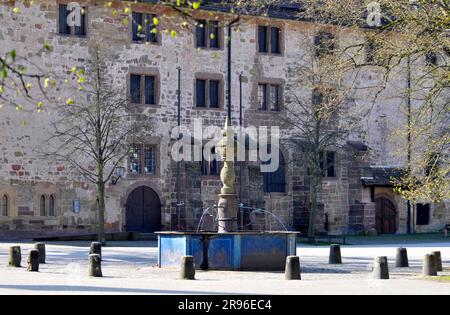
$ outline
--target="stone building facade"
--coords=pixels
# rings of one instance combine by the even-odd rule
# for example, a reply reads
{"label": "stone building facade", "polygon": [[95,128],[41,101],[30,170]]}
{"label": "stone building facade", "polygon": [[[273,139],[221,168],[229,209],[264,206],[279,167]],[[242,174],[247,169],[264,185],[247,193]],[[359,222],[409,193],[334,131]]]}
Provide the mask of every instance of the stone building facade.
{"label": "stone building facade", "polygon": [[[177,123],[177,68],[181,67],[182,124],[190,126],[197,119],[202,119],[204,125],[223,126],[227,114],[226,107],[227,70],[226,29],[218,28],[216,41],[208,43],[206,48],[197,48],[195,27],[182,28],[183,20],[172,8],[136,3],[130,7],[133,12],[152,14],[161,17],[161,32],[146,44],[133,41],[133,23],[126,25],[121,21],[130,15],[120,10],[117,15],[111,15],[111,9],[92,2],[85,8],[86,32],[63,34],[59,24],[61,6],[70,2],[63,0],[41,0],[28,8],[12,1],[0,5],[0,53],[14,49],[22,56],[28,55],[44,69],[56,73],[69,73],[72,66],[82,67],[89,58],[93,46],[103,43],[110,55],[109,72],[118,87],[130,87],[132,75],[155,77],[156,95],[152,105],[136,105],[139,111],[154,118],[156,132],[140,149],[152,156],[152,171],[133,174],[131,159],[123,163],[128,171],[125,177],[107,186],[106,225],[108,231],[153,232],[157,230],[196,229],[203,212],[217,203],[220,183],[216,170],[199,163],[182,163],[180,179],[182,207],[176,210],[176,164],[170,157],[171,140],[170,133]],[[93,230],[97,218],[95,189],[67,165],[43,159],[36,150],[45,143],[52,131],[50,122],[56,118],[51,109],[42,113],[19,111],[9,105],[0,108],[0,194],[2,209],[0,228],[2,236],[18,236],[86,233]],[[373,111],[359,118],[364,128],[350,134],[346,142],[333,150],[333,174],[323,179],[317,223],[318,231],[339,234],[376,232],[377,228],[382,233],[406,233],[407,203],[394,193],[389,184],[383,183],[383,170],[401,166],[391,153],[396,145],[389,141],[389,134],[404,118],[397,101],[391,97],[397,88],[393,84],[372,105],[365,95],[355,96],[354,103],[360,106],[373,106]],[[260,110],[257,105],[259,84],[279,85],[279,102],[285,102],[284,89],[292,79],[286,69],[309,51],[303,43],[312,41],[318,28],[325,28],[336,36],[340,44],[344,45],[364,36],[364,32],[357,33],[332,26],[318,26],[308,22],[274,18],[244,16],[232,38],[232,85],[233,123],[237,124],[239,116],[239,73],[243,78],[243,118],[246,126],[272,126],[278,124],[273,112]],[[301,162],[301,152],[282,147],[285,164],[283,191],[268,192],[258,163],[246,163],[243,168],[243,202],[246,206],[265,209],[266,213],[245,214],[243,220],[249,229],[282,229],[279,219],[286,228],[306,231],[308,224],[310,201],[310,181],[307,168]],[[195,107],[197,79],[217,82],[218,108],[199,108]],[[437,231],[450,222],[449,203],[430,206],[427,224],[415,226],[418,232]],[[259,53],[258,26],[277,27],[279,32],[279,52]],[[200,11],[192,15],[199,20],[228,20],[225,14]],[[376,69],[369,69],[360,77],[361,84],[377,81]],[[53,52],[36,57],[29,53],[40,49],[45,42],[51,45]],[[12,9],[15,5],[22,6],[21,14],[13,14]],[[405,76],[399,74],[398,84],[404,84]],[[388,218],[384,219],[380,212],[386,212]]]}

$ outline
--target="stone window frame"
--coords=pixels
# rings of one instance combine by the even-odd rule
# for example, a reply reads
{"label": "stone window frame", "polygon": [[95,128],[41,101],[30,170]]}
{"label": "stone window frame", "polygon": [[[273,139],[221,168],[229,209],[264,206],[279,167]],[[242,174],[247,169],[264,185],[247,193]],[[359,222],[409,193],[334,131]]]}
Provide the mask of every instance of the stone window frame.
{"label": "stone window frame", "polygon": [[[193,109],[198,110],[204,110],[219,111],[224,110],[225,98],[225,90],[224,75],[222,74],[216,73],[200,72],[196,72],[193,83]],[[197,80],[203,80],[207,81],[206,96],[206,107],[197,107]],[[210,105],[210,81],[219,81],[219,108],[211,108]]]}
{"label": "stone window frame", "polygon": [[[285,98],[284,100],[285,90],[285,79],[265,78],[261,78],[256,80],[254,90],[255,90],[254,101],[254,108],[260,113],[277,113],[282,112],[285,104]],[[271,105],[270,107],[271,101],[271,94],[270,87],[272,86],[279,86],[279,97],[278,110],[272,110]],[[259,102],[259,85],[266,85],[270,88],[267,92],[266,99],[267,107],[266,109],[262,109]]]}
{"label": "stone window frame", "polygon": [[[220,180],[220,174],[223,167],[224,163],[223,161],[218,161],[216,160],[218,170],[218,174],[215,175],[210,173],[211,165],[212,162],[213,164],[213,161],[206,161],[204,154],[203,156],[204,145],[207,143],[203,143],[202,148],[202,161],[200,162],[201,166],[201,175],[203,180]],[[207,175],[203,171],[204,163],[208,163],[208,168],[209,170]],[[216,154],[218,153],[218,145],[217,145],[212,148],[210,148],[215,150]]]}
{"label": "stone window frame", "polygon": [[[154,148],[155,154],[155,169],[153,174],[146,174],[142,172],[142,168],[140,174],[132,174],[129,161],[129,155],[127,158],[127,172],[126,177],[130,179],[141,179],[158,178],[161,173],[161,146],[159,142],[155,141],[148,141],[142,143],[132,144],[131,147],[136,146],[141,146],[142,149],[146,146]],[[144,154],[144,150],[141,150],[141,155],[140,159],[141,165],[145,165],[142,163],[145,162]],[[130,153],[132,152],[130,149]]]}
{"label": "stone window frame", "polygon": [[[1,190],[0,191],[0,220],[6,220],[10,218],[16,217],[18,214],[18,210],[16,207],[15,199],[16,193],[15,189],[11,188],[5,188]],[[8,198],[8,216],[3,216],[2,201],[2,199],[5,194]]]}
{"label": "stone window frame", "polygon": [[[284,57],[285,53],[285,35],[286,31],[284,25],[281,23],[279,23],[271,21],[270,23],[258,23],[256,24],[255,35],[256,41],[255,39],[256,47],[256,53],[259,55],[267,56]],[[278,28],[280,33],[279,44],[280,53],[272,53],[270,47],[271,49],[271,29],[275,27]],[[260,26],[267,27],[267,40],[268,52],[260,52],[259,49],[259,27],[262,27]]]}
{"label": "stone window frame", "polygon": [[[314,32],[313,36],[313,40],[314,54],[315,58],[321,58],[335,53],[338,48],[339,50],[339,39],[338,32],[333,29],[334,28],[328,27],[324,27]],[[331,50],[323,51],[319,51],[318,49],[316,39],[321,35],[331,35],[332,37],[333,45],[333,49]]]}
{"label": "stone window frame", "polygon": [[84,11],[85,19],[85,35],[75,35],[74,32],[74,27],[71,28],[71,34],[61,34],[60,32],[59,17],[60,19],[59,10],[59,6],[62,5],[66,5],[72,2],[74,2],[70,0],[57,0],[56,5],[56,26],[57,34],[62,37],[67,37],[74,38],[85,39],[89,38],[90,32],[90,27],[89,27],[91,19],[90,20],[89,8],[88,3],[82,2],[80,5]]}
{"label": "stone window frame", "polygon": [[329,165],[328,167],[328,162],[322,166],[322,162],[321,162],[322,178],[328,180],[337,180],[339,176],[338,175],[338,164],[339,160],[338,158],[339,154],[338,154],[337,150],[330,149],[320,153],[322,157],[321,160],[324,156],[326,160],[323,161],[329,161],[328,160],[328,154],[332,153],[333,155],[334,153],[334,164],[333,162],[334,168],[334,176],[329,176],[328,171]]}
{"label": "stone window frame", "polygon": [[[261,190],[263,195],[266,196],[271,196],[278,197],[287,196],[291,193],[292,189],[292,171],[289,166],[291,162],[291,158],[289,150],[287,150],[284,146],[280,145],[278,148],[280,152],[283,156],[284,160],[285,172],[284,170],[285,180],[285,192],[265,192],[264,189],[264,177],[265,177],[264,173],[260,173],[260,166],[257,165],[262,163],[258,156],[258,160],[257,164],[253,165],[252,167],[256,168],[261,175],[262,177],[262,185]],[[271,145],[271,143],[267,144]]]}
{"label": "stone window frame", "polygon": [[[34,199],[35,206],[34,207],[34,216],[36,217],[48,219],[57,219],[58,215],[60,215],[59,206],[59,197],[58,199],[59,194],[56,192],[56,188],[44,188],[39,191],[41,192],[36,193]],[[50,199],[53,195],[54,201],[54,215],[50,216]],[[45,211],[45,215],[41,215],[41,198],[45,196],[45,205],[44,207]]]}
{"label": "stone window frame", "polygon": [[[162,36],[161,27],[160,23],[157,27],[158,29],[157,38],[157,42],[153,42],[149,41],[146,40],[141,42],[133,40],[133,22],[135,21],[131,21],[131,23],[129,23],[129,27],[130,41],[132,44],[147,45],[158,46],[162,46]],[[160,14],[157,12],[141,9],[132,9],[132,13],[139,13],[147,15],[152,15],[156,17],[160,20]]]}
{"label": "stone window frame", "polygon": [[[211,19],[204,19],[198,18],[200,19],[196,19],[196,23],[194,33],[194,48],[202,50],[224,51],[225,47],[225,36],[224,27],[220,25],[220,21]],[[217,22],[218,24],[219,32],[218,30],[219,36],[219,48],[211,47],[210,48],[211,43],[210,36],[210,23],[212,22]],[[197,41],[197,30],[198,24],[201,22],[205,22],[204,26],[205,30],[205,34],[206,42],[207,43],[206,47],[199,47]]]}
{"label": "stone window frame", "polygon": [[[161,106],[160,102],[161,98],[161,77],[160,72],[158,68],[136,67],[130,67],[127,76],[127,95],[129,107],[130,106],[145,108],[160,108]],[[145,104],[145,76],[150,76],[155,77],[155,104]],[[131,99],[131,75],[141,75],[140,89],[141,88],[141,103],[133,103]]]}

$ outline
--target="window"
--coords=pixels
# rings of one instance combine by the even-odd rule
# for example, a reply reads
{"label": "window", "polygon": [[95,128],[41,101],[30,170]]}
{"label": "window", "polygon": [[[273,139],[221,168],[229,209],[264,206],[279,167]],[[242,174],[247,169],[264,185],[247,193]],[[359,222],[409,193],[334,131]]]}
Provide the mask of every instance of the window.
{"label": "window", "polygon": [[159,43],[159,23],[156,15],[152,14],[148,14],[136,12],[132,12],[132,39],[134,42],[145,43],[143,42],[155,43]]}
{"label": "window", "polygon": [[281,29],[277,27],[258,26],[258,49],[260,53],[281,54]]}
{"label": "window", "polygon": [[196,79],[196,85],[195,89],[196,93],[195,100],[195,107],[200,108],[207,108],[218,109],[221,107],[222,99],[222,83],[220,80],[210,79],[203,79],[199,78],[201,79]]}
{"label": "window", "polygon": [[335,39],[333,34],[324,32],[321,32],[315,36],[314,41],[315,48],[317,57],[322,57],[329,54],[333,53],[335,46],[334,41],[335,43]]}
{"label": "window", "polygon": [[156,175],[156,150],[155,146],[145,145],[134,145],[131,151],[131,154],[129,158],[129,170],[130,174],[137,175]]}
{"label": "window", "polygon": [[157,105],[157,86],[158,82],[157,77],[158,76],[134,74],[130,74],[130,98],[132,104],[151,105]]}
{"label": "window", "polygon": [[[87,30],[87,25],[86,21],[87,15],[86,7],[81,7],[80,25],[70,26],[68,25],[67,20],[68,17],[71,12],[68,10],[68,6],[65,4],[59,4],[59,34],[80,36],[81,37],[86,36]],[[75,8],[72,10],[76,10]]]}
{"label": "window", "polygon": [[9,214],[9,200],[7,195],[5,194],[4,194],[1,201],[1,215],[5,217],[7,217]]}
{"label": "window", "polygon": [[263,83],[258,85],[258,105],[260,110],[271,111],[279,111],[281,106],[280,107],[281,99],[281,85],[277,84],[267,84]]}
{"label": "window", "polygon": [[[277,171],[270,173],[264,173],[264,193],[286,193],[286,164],[284,156],[280,150],[279,164],[280,162],[279,167]],[[263,164],[270,164],[270,161],[266,162]],[[270,146],[268,150],[271,150]]]}
{"label": "window", "polygon": [[203,158],[201,163],[202,169],[202,175],[205,176],[219,176],[220,174],[221,168],[220,161],[217,161],[217,159],[210,160],[212,159],[212,155],[216,155],[216,149],[214,146],[211,150],[211,155],[207,157],[203,155]]}
{"label": "window", "polygon": [[334,152],[325,152],[327,153],[322,153],[321,157],[321,161],[320,163],[324,178],[325,177],[333,178],[336,177],[336,153]]}
{"label": "window", "polygon": [[52,217],[55,216],[55,198],[52,194],[49,199],[49,204],[48,215]]}
{"label": "window", "polygon": [[426,59],[426,65],[429,66],[436,65],[438,64],[437,55],[436,53],[430,51],[428,52],[427,52],[425,57]]}
{"label": "window", "polygon": [[43,195],[41,195],[40,200],[40,216],[46,216],[46,197]]}
{"label": "window", "polygon": [[197,21],[196,30],[196,48],[213,49],[221,49],[221,35],[219,23],[216,21],[209,21],[201,20]]}
{"label": "window", "polygon": [[430,204],[417,204],[417,225],[421,226],[425,225],[429,225],[430,217]]}

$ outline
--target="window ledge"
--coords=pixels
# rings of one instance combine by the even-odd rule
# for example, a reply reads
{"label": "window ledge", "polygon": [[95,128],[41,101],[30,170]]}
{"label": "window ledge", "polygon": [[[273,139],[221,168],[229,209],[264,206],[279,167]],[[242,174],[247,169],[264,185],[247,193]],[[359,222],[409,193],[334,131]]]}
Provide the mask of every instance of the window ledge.
{"label": "window ledge", "polygon": [[226,109],[223,107],[216,108],[204,107],[193,107],[194,110],[199,110],[214,111],[223,111]]}

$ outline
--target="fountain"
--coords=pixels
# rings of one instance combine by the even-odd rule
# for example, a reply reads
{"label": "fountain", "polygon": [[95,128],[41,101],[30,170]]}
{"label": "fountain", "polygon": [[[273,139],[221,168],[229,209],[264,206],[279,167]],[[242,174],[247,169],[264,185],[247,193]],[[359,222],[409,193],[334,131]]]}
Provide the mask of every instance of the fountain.
{"label": "fountain", "polygon": [[[236,177],[233,163],[236,150],[232,150],[235,145],[234,137],[232,133],[231,125],[227,119],[223,133],[224,137],[220,144],[220,152],[224,161],[224,166],[220,175],[222,186],[217,207],[218,219],[218,232],[202,232],[198,230],[193,232],[158,232],[158,245],[159,251],[158,262],[159,268],[173,268],[178,267],[182,256],[193,256],[196,268],[204,270],[262,271],[280,271],[284,270],[287,256],[296,256],[296,242],[297,232],[287,231],[279,231],[275,232],[269,231],[238,231],[238,212],[239,206],[234,185]],[[209,210],[208,208],[201,217],[199,228],[202,223],[204,216]],[[256,211],[265,211],[260,208]]]}

